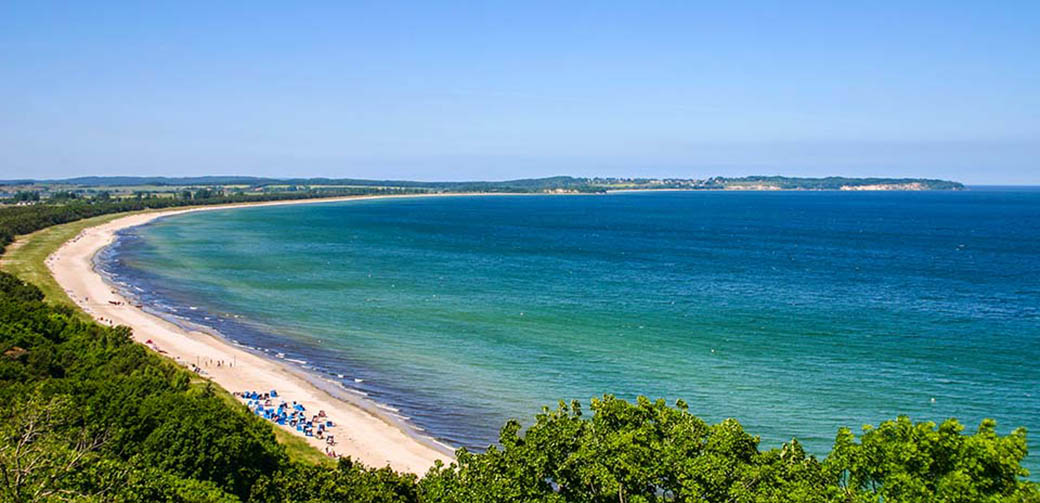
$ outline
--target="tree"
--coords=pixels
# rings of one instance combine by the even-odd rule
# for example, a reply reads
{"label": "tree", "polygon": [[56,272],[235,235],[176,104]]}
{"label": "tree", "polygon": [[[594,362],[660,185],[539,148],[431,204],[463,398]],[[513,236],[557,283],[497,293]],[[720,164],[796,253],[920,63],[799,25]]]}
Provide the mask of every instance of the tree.
{"label": "tree", "polygon": [[142,465],[155,467],[182,477],[213,482],[225,490],[244,498],[257,478],[264,474],[273,472],[285,461],[282,449],[276,442],[270,426],[249,415],[239,413],[231,414],[227,407],[210,390],[201,392],[165,394],[149,398],[140,414],[144,417],[154,418],[152,427],[142,442],[134,458]]}
{"label": "tree", "polygon": [[14,194],[13,199],[16,202],[36,202],[40,200],[40,193],[37,191],[19,191]]}
{"label": "tree", "polygon": [[959,423],[950,419],[936,430],[934,423],[913,423],[907,418],[882,423],[877,429],[868,428],[858,444],[847,429],[839,432],[833,453],[823,463],[807,454],[795,439],[778,449],[759,451],[759,439],[745,432],[737,421],[730,418],[712,426],[691,414],[681,400],[674,408],[641,396],[634,405],[608,395],[592,402],[593,417],[585,418],[578,403],[562,404],[554,411],[545,409],[525,433],[517,422],[509,422],[501,432],[499,446],[479,455],[460,449],[456,464],[435,466],[420,483],[422,499],[429,502],[453,501],[682,502],[1013,502],[1040,501],[1035,484],[1022,479],[1029,474],[1020,465],[1026,451],[1024,429],[1003,437],[996,434],[993,421],[984,421],[975,435],[962,435]]}
{"label": "tree", "polygon": [[1026,431],[1020,428],[1003,437],[996,434],[996,422],[990,419],[983,420],[973,435],[961,435],[964,428],[956,419],[948,419],[938,426],[933,422],[914,423],[903,415],[896,420],[883,422],[877,427],[863,426],[863,434],[858,443],[850,430],[845,427],[838,432],[834,447],[825,464],[846,495],[857,495],[857,501],[954,502],[1040,501],[1036,486],[1023,480],[1029,474],[1020,464],[1027,454]]}
{"label": "tree", "polygon": [[77,421],[72,402],[67,396],[56,396],[49,399],[36,395],[27,400],[17,403],[3,413],[3,420],[0,424],[0,495],[4,496],[3,500],[14,503],[43,501],[59,493],[68,494],[77,492],[66,485],[68,481],[98,459],[96,453],[106,441],[107,436],[103,430],[97,430],[86,426]]}
{"label": "tree", "polygon": [[586,502],[715,501],[756,501],[768,494],[771,501],[825,501],[830,491],[823,467],[794,441],[782,449],[762,453],[757,450],[758,438],[745,433],[737,421],[731,419],[712,426],[691,414],[683,401],[669,408],[663,400],[651,401],[641,396],[634,405],[609,395],[592,402],[593,417],[584,418],[579,403],[561,404],[554,412],[546,409],[523,435],[519,423],[509,422],[500,435],[501,448],[492,447],[483,455],[460,450],[457,464],[436,467],[420,482],[426,501],[563,501]]}
{"label": "tree", "polygon": [[51,194],[49,198],[50,202],[61,202],[78,199],[79,195],[77,193],[70,191],[56,191]]}
{"label": "tree", "polygon": [[263,478],[254,486],[249,499],[258,503],[323,502],[346,501],[358,503],[407,503],[419,501],[415,476],[410,474],[399,474],[389,468],[371,469],[354,462],[349,458],[341,458],[335,468],[294,463],[271,477]]}

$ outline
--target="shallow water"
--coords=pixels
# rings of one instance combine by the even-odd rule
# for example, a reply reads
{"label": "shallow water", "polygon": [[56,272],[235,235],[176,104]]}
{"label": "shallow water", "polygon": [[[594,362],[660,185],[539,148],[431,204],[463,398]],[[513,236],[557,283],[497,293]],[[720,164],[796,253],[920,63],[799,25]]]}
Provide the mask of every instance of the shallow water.
{"label": "shallow water", "polygon": [[1036,472],[1040,441],[1040,192],[972,190],[963,192],[881,193],[789,192],[667,192],[564,197],[551,196],[428,198],[264,207],[184,214],[131,230],[99,258],[103,268],[166,311],[216,328],[228,337],[297,360],[394,409],[436,437],[458,446],[485,447],[508,417],[529,421],[542,405],[611,393],[628,398],[640,395],[687,400],[693,412],[711,421],[735,416],[769,448],[796,436],[818,455],[828,452],[838,427],[867,424],[905,414],[922,421],[956,417],[973,429],[982,417],[997,418],[1002,432],[1021,425],[1033,430],[1029,466]]}

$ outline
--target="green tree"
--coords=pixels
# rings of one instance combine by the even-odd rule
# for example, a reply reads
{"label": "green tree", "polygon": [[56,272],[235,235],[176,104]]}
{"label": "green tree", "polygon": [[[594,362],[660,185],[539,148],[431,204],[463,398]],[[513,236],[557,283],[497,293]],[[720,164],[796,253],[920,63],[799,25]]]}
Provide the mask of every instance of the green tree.
{"label": "green tree", "polygon": [[36,202],[40,200],[40,193],[37,191],[19,191],[14,194],[13,198],[14,202]]}
{"label": "green tree", "polygon": [[55,396],[48,399],[34,394],[27,400],[20,400],[0,413],[0,493],[2,500],[14,503],[44,501],[61,494],[77,493],[69,489],[68,481],[98,459],[97,452],[107,440],[106,432],[83,425],[78,419],[72,400],[66,396]]}
{"label": "green tree", "polygon": [[186,478],[212,482],[232,493],[244,498],[255,481],[263,474],[272,472],[285,462],[284,453],[275,441],[270,425],[244,414],[230,414],[225,405],[208,390],[197,394],[179,393],[152,397],[142,409],[141,416],[154,418],[154,426],[141,444],[140,452],[133,458],[137,463],[158,468]]}
{"label": "green tree", "polygon": [[578,403],[562,404],[555,410],[544,410],[525,433],[517,422],[509,422],[500,434],[500,446],[479,455],[460,449],[456,464],[435,466],[420,483],[423,502],[492,501],[644,502],[661,501],[702,502],[1012,502],[1038,501],[1036,485],[1023,479],[1029,474],[1019,465],[1026,453],[1025,432],[1019,429],[1007,436],[996,435],[993,421],[984,421],[975,435],[962,435],[958,422],[949,420],[937,429],[933,423],[914,424],[904,417],[867,430],[859,443],[848,430],[839,431],[834,450],[823,464],[805,452],[796,439],[775,450],[759,451],[759,439],[745,432],[733,418],[711,426],[690,413],[681,400],[675,407],[641,397],[633,404],[608,396],[592,402],[593,417],[585,418]]}
{"label": "green tree", "polygon": [[388,468],[372,469],[353,462],[348,458],[341,458],[335,468],[324,466],[313,466],[295,463],[270,477],[261,478],[253,488],[250,500],[260,503],[318,503],[344,501],[359,503],[407,503],[419,501],[415,476],[410,474],[399,474]]}
{"label": "green tree", "polygon": [[66,201],[79,199],[79,194],[71,191],[56,191],[50,195],[49,200],[52,202],[62,202]]}
{"label": "green tree", "polygon": [[500,436],[501,448],[492,447],[483,455],[460,451],[457,464],[436,467],[420,482],[426,501],[563,501],[586,502],[616,501],[635,502],[664,501],[758,501],[766,494],[770,501],[826,501],[833,490],[821,465],[794,442],[777,451],[758,452],[758,438],[745,433],[737,421],[731,419],[712,426],[692,415],[683,401],[669,408],[663,400],[651,401],[641,396],[634,405],[609,395],[592,402],[593,417],[584,419],[579,403],[561,404],[555,411],[545,410],[524,434],[516,421],[506,425]]}
{"label": "green tree", "polygon": [[1035,484],[1023,480],[1029,474],[1020,464],[1027,454],[1026,431],[1021,427],[1005,437],[996,434],[996,422],[990,419],[984,420],[973,435],[962,435],[964,428],[956,419],[950,419],[937,426],[934,422],[914,423],[906,416],[884,422],[877,427],[865,426],[858,443],[850,430],[845,427],[839,431],[832,451],[825,463],[828,469],[838,480],[843,492],[852,501],[919,502],[985,502],[1040,501]]}

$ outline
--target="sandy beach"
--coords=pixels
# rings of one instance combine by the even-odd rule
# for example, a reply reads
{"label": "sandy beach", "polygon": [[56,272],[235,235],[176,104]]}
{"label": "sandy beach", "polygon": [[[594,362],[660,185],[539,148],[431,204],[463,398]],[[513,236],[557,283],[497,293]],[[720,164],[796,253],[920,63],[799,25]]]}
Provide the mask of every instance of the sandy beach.
{"label": "sandy beach", "polygon": [[[187,367],[198,363],[205,376],[228,391],[237,392],[248,390],[263,392],[278,390],[278,401],[299,402],[306,405],[309,415],[322,409],[335,424],[328,432],[336,438],[335,453],[347,455],[369,466],[380,467],[388,465],[398,471],[422,474],[438,459],[448,462],[453,458],[449,447],[406,431],[402,425],[364,406],[333,396],[282,363],[259,355],[208,333],[186,329],[145,311],[117,293],[93,268],[93,258],[97,252],[113,242],[117,231],[147,223],[157,218],[189,212],[218,210],[232,207],[289,204],[308,204],[349,200],[411,196],[371,196],[327,199],[287,201],[179,209],[131,215],[88,229],[63,245],[47,259],[47,264],[55,279],[79,307],[104,324],[125,325],[133,328],[133,339]],[[287,426],[281,426],[311,443],[321,452],[328,446],[324,440],[308,437]]]}

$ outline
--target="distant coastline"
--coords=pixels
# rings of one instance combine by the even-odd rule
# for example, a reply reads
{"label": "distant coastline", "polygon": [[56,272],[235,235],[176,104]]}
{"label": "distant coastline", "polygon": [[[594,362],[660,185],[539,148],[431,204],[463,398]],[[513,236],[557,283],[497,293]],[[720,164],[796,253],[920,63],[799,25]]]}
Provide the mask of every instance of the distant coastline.
{"label": "distant coastline", "polygon": [[867,191],[943,191],[964,190],[965,186],[959,182],[939,179],[870,177],[866,178],[832,177],[815,178],[774,176],[717,177],[703,178],[581,177],[561,176],[500,181],[459,181],[445,182],[312,178],[271,178],[220,176],[199,177],[85,177],[56,180],[0,180],[0,202],[29,204],[41,201],[112,200],[167,198],[196,201],[224,197],[243,199],[267,197],[320,197],[377,194],[513,193],[519,194],[603,193],[625,190],[732,190],[755,191],[800,190]]}

